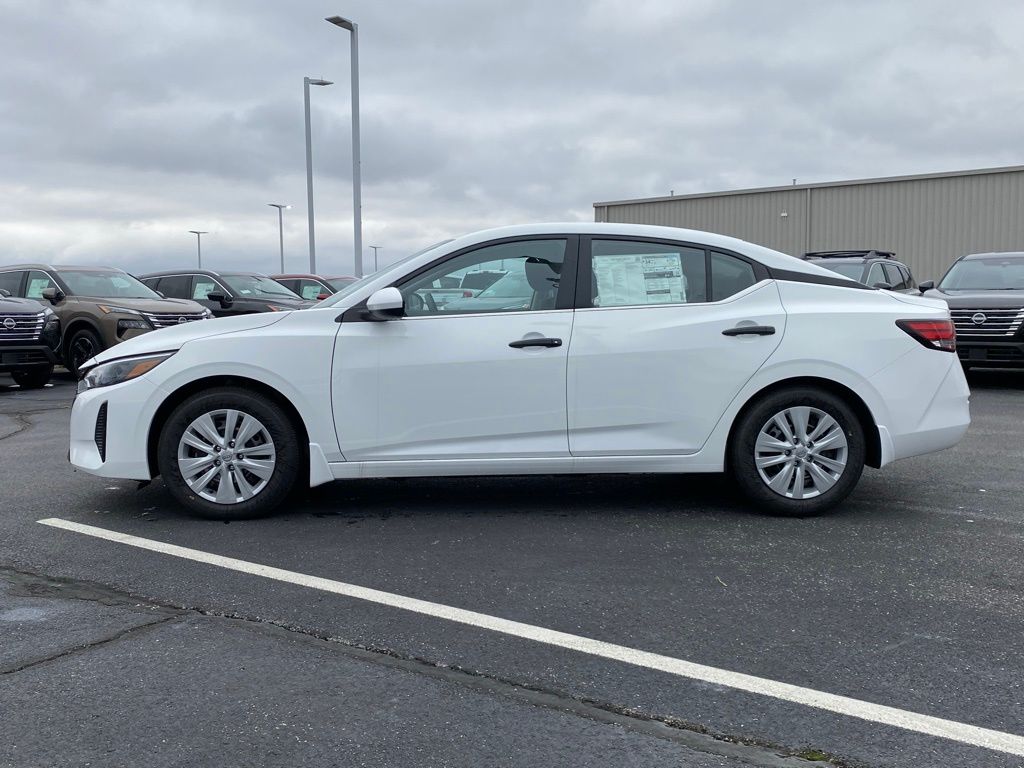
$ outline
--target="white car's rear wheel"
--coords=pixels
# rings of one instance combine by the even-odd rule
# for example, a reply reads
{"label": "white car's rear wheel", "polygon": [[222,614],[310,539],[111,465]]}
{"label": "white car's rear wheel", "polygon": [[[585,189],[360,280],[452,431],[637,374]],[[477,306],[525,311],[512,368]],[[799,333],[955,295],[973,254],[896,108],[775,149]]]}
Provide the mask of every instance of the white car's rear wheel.
{"label": "white car's rear wheel", "polygon": [[760,509],[769,513],[800,516],[820,513],[836,505],[849,495],[862,473],[865,456],[865,439],[862,427],[854,412],[844,400],[829,392],[812,388],[792,388],[771,393],[756,403],[742,417],[729,448],[730,469],[742,490]]}
{"label": "white car's rear wheel", "polygon": [[174,496],[193,512],[208,517],[231,519],[256,516],[270,512],[285,498],[296,482],[301,456],[295,429],[281,407],[268,398],[237,388],[218,388],[190,398],[176,408],[164,426],[158,448],[158,465],[167,485]]}

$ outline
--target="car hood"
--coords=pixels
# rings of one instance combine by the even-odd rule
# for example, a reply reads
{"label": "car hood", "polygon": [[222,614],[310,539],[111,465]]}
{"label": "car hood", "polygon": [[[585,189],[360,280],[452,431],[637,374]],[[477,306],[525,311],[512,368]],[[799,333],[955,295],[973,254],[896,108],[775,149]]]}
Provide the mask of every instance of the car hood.
{"label": "car hood", "polygon": [[0,297],[0,314],[26,314],[24,313],[38,314],[46,305],[40,302],[34,300],[9,297]]}
{"label": "car hood", "polygon": [[1018,309],[1024,306],[1024,290],[946,290],[934,289],[928,291],[923,295],[944,300],[950,308],[1013,308]]}
{"label": "car hood", "polygon": [[203,338],[264,328],[279,321],[290,313],[284,312],[250,314],[231,317],[201,320],[155,330],[127,340],[97,355],[83,367],[87,367],[113,359],[181,349],[185,343]]}
{"label": "car hood", "polygon": [[195,314],[204,312],[205,308],[192,300],[176,299],[119,298],[89,297],[74,294],[73,298],[91,303],[103,304],[115,307],[121,307],[148,313],[176,313]]}

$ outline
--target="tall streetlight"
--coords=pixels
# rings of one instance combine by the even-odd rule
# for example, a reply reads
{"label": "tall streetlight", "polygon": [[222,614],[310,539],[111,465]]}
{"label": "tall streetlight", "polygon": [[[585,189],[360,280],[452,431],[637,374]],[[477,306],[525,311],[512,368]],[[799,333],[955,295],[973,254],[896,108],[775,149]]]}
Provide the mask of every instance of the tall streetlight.
{"label": "tall streetlight", "polygon": [[202,231],[190,230],[189,232],[197,236],[197,248],[198,268],[202,269],[201,256],[201,235],[209,233],[206,231]]}
{"label": "tall streetlight", "polygon": [[351,32],[351,91],[352,113],[352,142],[354,233],[354,260],[355,276],[363,277],[362,254],[361,201],[361,171],[360,148],[359,109],[358,41],[358,25],[354,22],[339,16],[326,17],[326,21]]}
{"label": "tall streetlight", "polygon": [[378,251],[383,248],[380,246],[367,246],[374,251],[374,272],[379,271],[378,262]]}
{"label": "tall streetlight", "polygon": [[284,274],[285,271],[284,266],[283,233],[283,209],[290,209],[291,205],[272,203],[268,203],[268,206],[277,208],[279,215],[279,234],[280,256],[280,273]]}
{"label": "tall streetlight", "polygon": [[308,218],[310,274],[316,274],[314,221],[312,165],[310,106],[310,85],[325,86],[334,84],[330,81],[304,77],[304,98],[305,132],[306,165],[307,179],[307,204]]}

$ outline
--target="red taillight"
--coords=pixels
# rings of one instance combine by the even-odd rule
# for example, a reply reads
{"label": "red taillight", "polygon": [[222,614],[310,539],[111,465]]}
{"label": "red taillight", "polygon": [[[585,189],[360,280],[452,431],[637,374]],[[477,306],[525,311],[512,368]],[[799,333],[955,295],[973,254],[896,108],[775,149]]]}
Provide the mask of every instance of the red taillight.
{"label": "red taillight", "polygon": [[954,325],[950,319],[940,320],[922,320],[908,319],[896,321],[897,326],[928,348],[951,352],[956,352],[956,334]]}
{"label": "red taillight", "polygon": [[465,298],[469,298],[474,297],[474,295],[472,291],[468,290],[464,290],[463,293],[463,297]]}

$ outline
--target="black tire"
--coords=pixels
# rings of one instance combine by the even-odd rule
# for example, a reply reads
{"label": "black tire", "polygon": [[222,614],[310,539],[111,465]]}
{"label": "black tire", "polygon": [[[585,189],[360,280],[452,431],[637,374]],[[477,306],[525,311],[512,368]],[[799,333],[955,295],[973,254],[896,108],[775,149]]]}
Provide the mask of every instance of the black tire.
{"label": "black tire", "polygon": [[104,345],[95,332],[87,328],[82,328],[73,334],[67,343],[65,357],[65,365],[70,372],[76,376],[79,376],[79,367],[89,359],[104,350]]}
{"label": "black tire", "polygon": [[34,389],[44,387],[50,380],[53,370],[53,365],[30,368],[12,372],[11,376],[15,383],[24,389]]}
{"label": "black tire", "polygon": [[[727,452],[729,469],[741,491],[755,506],[758,511],[768,514],[799,517],[817,515],[835,507],[851,493],[862,473],[866,454],[864,430],[855,413],[843,399],[825,390],[807,387],[795,387],[770,393],[762,397],[743,413],[735,429]],[[775,415],[798,406],[808,406],[829,416],[836,421],[846,439],[846,465],[831,487],[809,498],[793,498],[771,489],[757,467],[755,446],[762,430]],[[803,480],[813,482],[802,458],[798,464]],[[781,473],[784,467],[777,468],[765,468],[765,472]]]}
{"label": "black tire", "polygon": [[[157,453],[158,467],[166,485],[176,500],[194,514],[210,519],[229,520],[247,519],[271,514],[295,488],[303,463],[303,453],[296,429],[287,413],[274,401],[260,394],[236,387],[220,387],[202,392],[189,398],[174,410],[164,425],[158,440]],[[183,477],[178,462],[178,447],[184,433],[197,418],[220,409],[233,409],[258,420],[270,435],[276,456],[272,473],[263,488],[254,497],[235,503],[226,504],[206,499],[190,487]]]}

